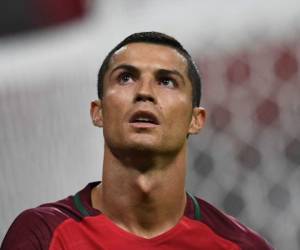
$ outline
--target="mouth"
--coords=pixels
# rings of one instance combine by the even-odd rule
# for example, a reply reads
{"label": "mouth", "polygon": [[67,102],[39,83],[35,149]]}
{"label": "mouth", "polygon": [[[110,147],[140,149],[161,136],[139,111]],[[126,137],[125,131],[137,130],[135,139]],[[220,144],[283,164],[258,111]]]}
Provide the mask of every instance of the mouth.
{"label": "mouth", "polygon": [[135,126],[142,127],[151,127],[156,126],[160,124],[158,119],[156,115],[151,112],[147,111],[136,111],[130,118],[129,123]]}

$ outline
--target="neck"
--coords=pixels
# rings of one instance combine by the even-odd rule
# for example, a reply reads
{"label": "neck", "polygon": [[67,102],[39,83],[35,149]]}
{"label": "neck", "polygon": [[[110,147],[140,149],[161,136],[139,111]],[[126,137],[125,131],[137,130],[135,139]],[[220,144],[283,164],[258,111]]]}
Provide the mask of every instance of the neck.
{"label": "neck", "polygon": [[186,155],[186,145],[174,157],[166,156],[158,156],[145,159],[152,164],[142,164],[143,166],[147,165],[147,168],[140,168],[141,159],[121,161],[105,146],[103,169],[103,180],[100,186],[94,189],[92,193],[92,198],[93,206],[98,209],[107,216],[120,227],[127,231],[143,237],[148,238],[158,235],[168,230],[178,223],[184,212],[186,202],[185,187]]}

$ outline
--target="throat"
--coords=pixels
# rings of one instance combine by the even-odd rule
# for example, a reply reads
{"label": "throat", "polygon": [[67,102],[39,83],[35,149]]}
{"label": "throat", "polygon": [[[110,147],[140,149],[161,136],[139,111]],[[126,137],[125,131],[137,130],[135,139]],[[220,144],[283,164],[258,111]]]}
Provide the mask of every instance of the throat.
{"label": "throat", "polygon": [[112,216],[111,219],[120,227],[124,230],[144,238],[150,238],[155,237],[169,230],[178,224],[184,213],[186,205],[186,196],[184,192],[181,194],[177,193],[176,198],[171,194],[166,193],[160,186],[153,183],[145,178],[140,178],[135,184],[133,188],[136,190],[129,199],[132,198],[130,201],[130,206],[121,206],[123,207],[122,211],[118,211],[118,216]]}
{"label": "throat", "polygon": [[141,157],[135,153],[135,157],[131,154],[123,154],[122,160],[114,154],[110,150],[104,159],[102,182],[102,186],[99,191],[100,195],[98,206],[101,212],[117,225],[126,231],[133,233],[139,236],[147,238],[156,236],[174,227],[180,220],[184,213],[186,203],[185,186],[185,157],[181,155],[175,158],[169,157],[148,157]]}
{"label": "throat", "polygon": [[152,176],[148,176],[152,174],[148,173],[147,175],[142,175],[138,176],[134,183],[134,185],[137,191],[141,193],[142,197],[144,197],[148,199],[151,199],[151,196],[156,196],[155,193],[156,193],[155,191],[159,189],[160,185],[159,181],[158,181]]}

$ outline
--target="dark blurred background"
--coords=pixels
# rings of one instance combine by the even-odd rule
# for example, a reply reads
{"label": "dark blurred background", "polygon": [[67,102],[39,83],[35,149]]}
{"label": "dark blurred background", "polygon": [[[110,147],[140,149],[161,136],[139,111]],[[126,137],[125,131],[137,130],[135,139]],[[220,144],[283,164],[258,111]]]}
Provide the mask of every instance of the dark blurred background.
{"label": "dark blurred background", "polygon": [[39,30],[47,27],[61,25],[76,19],[82,18],[86,13],[87,9],[87,0],[62,0],[64,1],[56,0],[29,0],[25,1],[19,0],[2,0],[0,6],[0,36],[5,36],[13,34],[28,32],[35,30]]}

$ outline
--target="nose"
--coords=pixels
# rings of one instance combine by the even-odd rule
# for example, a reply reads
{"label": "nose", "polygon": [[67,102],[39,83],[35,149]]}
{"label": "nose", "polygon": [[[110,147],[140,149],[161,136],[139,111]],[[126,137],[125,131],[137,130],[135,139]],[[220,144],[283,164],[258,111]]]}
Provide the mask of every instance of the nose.
{"label": "nose", "polygon": [[156,104],[156,98],[153,87],[153,81],[150,79],[143,79],[137,84],[136,91],[134,101],[135,102],[146,102],[148,101],[153,103]]}

